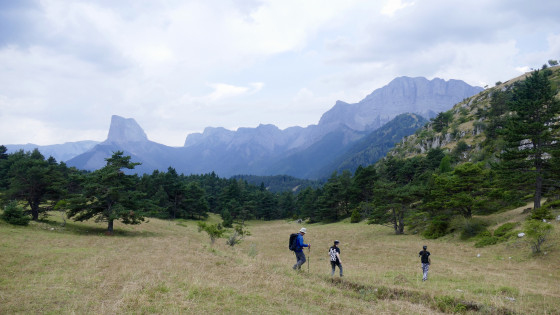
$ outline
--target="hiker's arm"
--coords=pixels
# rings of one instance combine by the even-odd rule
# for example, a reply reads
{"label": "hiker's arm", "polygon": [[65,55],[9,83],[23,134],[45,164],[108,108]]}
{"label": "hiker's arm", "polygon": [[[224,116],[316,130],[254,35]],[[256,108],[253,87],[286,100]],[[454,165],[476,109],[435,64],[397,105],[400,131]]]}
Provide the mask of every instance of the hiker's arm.
{"label": "hiker's arm", "polygon": [[431,264],[431,259],[432,258],[428,257],[428,263]]}
{"label": "hiker's arm", "polygon": [[303,248],[304,247],[309,247],[309,244],[307,244],[303,243],[303,237],[299,236],[298,236],[297,240],[298,242],[298,246]]}
{"label": "hiker's arm", "polygon": [[338,257],[339,263],[343,263],[342,262],[340,258],[340,254],[338,253],[337,253],[336,254],[337,259]]}

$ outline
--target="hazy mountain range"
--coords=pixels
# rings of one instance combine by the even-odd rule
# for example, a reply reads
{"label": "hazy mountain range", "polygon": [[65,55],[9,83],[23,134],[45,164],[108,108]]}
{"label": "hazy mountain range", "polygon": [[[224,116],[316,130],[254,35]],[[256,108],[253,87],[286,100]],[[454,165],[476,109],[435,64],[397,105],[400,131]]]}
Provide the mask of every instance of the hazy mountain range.
{"label": "hazy mountain range", "polygon": [[[171,147],[150,141],[143,130],[134,119],[112,116],[108,138],[101,143],[89,142],[78,142],[59,145],[61,154],[53,151],[46,153],[45,148],[55,146],[38,146],[45,156],[51,155],[57,159],[77,168],[91,170],[100,168],[105,165],[105,159],[118,149],[132,156],[132,160],[143,163],[135,170],[139,173],[150,173],[156,169],[164,171],[170,166],[184,174],[200,174],[214,172],[220,176],[227,177],[238,174],[265,175],[289,175],[301,178],[319,178],[328,176],[334,170],[355,169],[356,165],[351,164],[352,154],[362,154],[361,158],[353,160],[371,164],[376,161],[363,157],[363,150],[371,144],[379,143],[384,149],[373,149],[383,154],[402,137],[409,135],[425,122],[422,117],[429,118],[442,111],[450,109],[454,104],[483,90],[479,87],[473,87],[460,80],[451,80],[399,77],[369,95],[360,102],[353,104],[338,101],[330,110],[323,114],[318,124],[305,127],[292,127],[282,130],[273,125],[260,125],[255,128],[240,128],[236,131],[209,127],[202,132],[188,135],[183,147]],[[384,132],[375,134],[373,132],[403,113],[417,114],[400,116],[391,128],[386,128]],[[68,159],[72,148],[84,147],[84,151]],[[16,150],[18,145],[9,145],[8,150]],[[24,150],[32,149],[29,144]],[[387,140],[378,139],[385,136]]]}

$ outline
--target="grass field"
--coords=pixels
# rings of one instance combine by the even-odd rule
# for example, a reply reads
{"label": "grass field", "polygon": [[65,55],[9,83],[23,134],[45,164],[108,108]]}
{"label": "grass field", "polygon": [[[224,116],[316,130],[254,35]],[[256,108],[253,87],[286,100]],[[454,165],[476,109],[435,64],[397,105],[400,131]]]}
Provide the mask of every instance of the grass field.
{"label": "grass field", "polygon": [[[68,222],[63,228],[54,216],[47,222],[33,222],[27,227],[15,227],[0,222],[0,314],[232,314],[323,314],[328,313],[351,314],[427,314],[450,313],[503,314],[560,314],[560,268],[559,227],[557,222],[551,238],[544,246],[547,254],[534,257],[525,241],[517,240],[483,248],[475,248],[472,242],[463,242],[452,236],[436,240],[425,240],[415,235],[394,236],[387,227],[343,222],[332,224],[310,224],[305,238],[312,246],[302,272],[291,270],[296,258],[287,248],[289,234],[302,227],[294,222],[278,221],[267,222],[251,221],[248,227],[252,234],[239,245],[229,248],[221,238],[211,247],[207,234],[198,232],[196,222],[186,221],[174,222],[152,219],[138,226],[115,225],[115,236],[104,235],[105,224]],[[339,239],[345,276],[331,278],[327,251],[334,239]],[[425,243],[433,256],[429,282],[422,282],[418,253]],[[496,215],[496,219],[519,220],[523,215],[518,209],[506,214]]]}

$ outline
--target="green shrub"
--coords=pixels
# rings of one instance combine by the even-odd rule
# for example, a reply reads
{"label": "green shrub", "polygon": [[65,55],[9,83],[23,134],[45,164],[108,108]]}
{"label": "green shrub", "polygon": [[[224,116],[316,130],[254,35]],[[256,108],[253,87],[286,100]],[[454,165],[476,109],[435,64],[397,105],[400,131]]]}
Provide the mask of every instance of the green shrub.
{"label": "green shrub", "polygon": [[482,232],[477,235],[478,238],[489,237],[493,236],[492,235],[492,233],[490,231],[486,230]]}
{"label": "green shrub", "polygon": [[553,217],[550,211],[550,208],[548,207],[539,207],[541,208],[534,209],[532,210],[530,218],[532,220],[537,220],[541,221],[544,219],[548,220],[553,219]]}
{"label": "green shrub", "polygon": [[449,226],[448,222],[443,220],[444,219],[440,219],[434,218],[430,223],[427,228],[422,234],[425,238],[431,239],[435,239],[440,237],[446,235]]}
{"label": "green shrub", "polygon": [[358,209],[354,209],[351,215],[350,223],[358,223],[362,220],[361,215]]}
{"label": "green shrub", "polygon": [[1,217],[3,220],[10,224],[15,225],[27,226],[30,222],[31,218],[24,213],[23,209],[20,208],[15,201],[12,201],[7,204]]}
{"label": "green shrub", "polygon": [[507,233],[511,231],[516,227],[517,223],[509,222],[507,223],[505,223],[498,227],[494,232],[494,236],[498,237],[499,238],[506,236]]}
{"label": "green shrub", "polygon": [[553,227],[549,223],[545,223],[541,221],[537,220],[529,220],[525,222],[524,230],[527,235],[528,241],[530,242],[533,253],[540,253],[542,244],[546,241]]}
{"label": "green shrub", "polygon": [[[460,232],[461,239],[465,240],[479,235],[483,233],[487,232],[486,225],[484,221],[477,219],[472,218],[468,219],[461,216],[455,216],[451,221],[449,228],[449,232]],[[492,236],[489,232],[485,236]]]}
{"label": "green shrub", "polygon": [[461,239],[465,240],[476,236],[485,231],[486,231],[486,224],[482,221],[475,219],[467,219],[464,224],[462,228],[461,235]]}
{"label": "green shrub", "polygon": [[475,247],[479,248],[491,245],[493,245],[499,242],[499,240],[497,237],[493,236],[486,236],[479,238],[479,240],[475,243]]}

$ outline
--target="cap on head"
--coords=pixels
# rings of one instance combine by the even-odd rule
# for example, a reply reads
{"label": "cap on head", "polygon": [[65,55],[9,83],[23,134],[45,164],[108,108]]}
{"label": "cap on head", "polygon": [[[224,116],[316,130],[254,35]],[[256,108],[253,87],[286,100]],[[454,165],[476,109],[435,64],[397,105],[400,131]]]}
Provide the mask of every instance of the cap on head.
{"label": "cap on head", "polygon": [[340,241],[336,240],[335,239],[334,244],[339,244],[339,242]]}
{"label": "cap on head", "polygon": [[428,248],[427,247],[425,244],[423,247],[424,250]]}
{"label": "cap on head", "polygon": [[300,232],[305,234],[306,232],[306,228],[302,228],[301,227]]}

